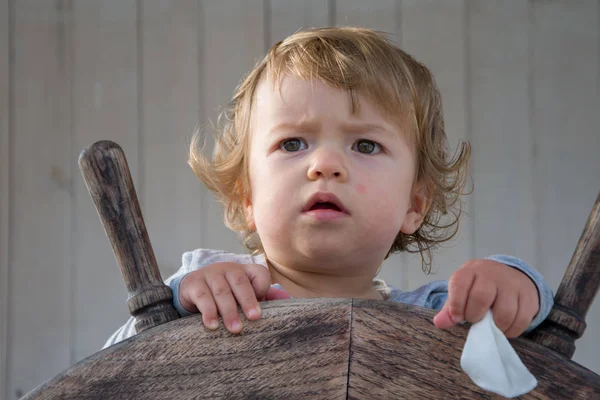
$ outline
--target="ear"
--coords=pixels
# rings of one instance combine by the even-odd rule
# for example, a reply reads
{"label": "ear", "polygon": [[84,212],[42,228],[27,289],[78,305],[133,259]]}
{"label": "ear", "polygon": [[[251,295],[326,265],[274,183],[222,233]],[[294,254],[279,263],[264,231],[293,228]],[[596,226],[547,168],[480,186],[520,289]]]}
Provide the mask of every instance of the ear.
{"label": "ear", "polygon": [[407,212],[400,230],[403,233],[408,234],[412,234],[418,230],[423,222],[425,216],[431,204],[430,200],[427,196],[423,187],[419,185],[413,191],[411,206]]}
{"label": "ear", "polygon": [[252,203],[252,202],[249,195],[244,201],[245,216],[247,225],[249,230],[252,232],[256,232],[256,227],[254,219]]}

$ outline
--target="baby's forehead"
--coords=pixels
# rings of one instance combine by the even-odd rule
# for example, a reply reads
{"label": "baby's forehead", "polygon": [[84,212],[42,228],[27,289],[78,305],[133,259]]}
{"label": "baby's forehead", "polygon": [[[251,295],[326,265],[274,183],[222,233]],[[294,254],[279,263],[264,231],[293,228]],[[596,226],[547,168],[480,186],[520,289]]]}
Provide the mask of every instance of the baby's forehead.
{"label": "baby's forehead", "polygon": [[318,78],[307,79],[288,74],[278,78],[267,76],[263,76],[257,86],[254,97],[253,114],[258,118],[273,120],[292,120],[302,118],[310,119],[322,113],[339,113],[346,116],[348,120],[374,125],[378,123],[389,125],[395,129],[411,136],[409,132],[413,125],[409,122],[411,114],[402,109],[398,109],[396,113],[392,114],[371,94],[363,90],[336,87]]}

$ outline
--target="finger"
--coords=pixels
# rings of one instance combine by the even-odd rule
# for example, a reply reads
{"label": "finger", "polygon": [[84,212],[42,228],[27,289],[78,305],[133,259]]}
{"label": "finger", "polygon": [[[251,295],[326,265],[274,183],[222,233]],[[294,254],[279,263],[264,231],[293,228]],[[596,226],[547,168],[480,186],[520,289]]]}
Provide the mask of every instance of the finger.
{"label": "finger", "polygon": [[261,265],[255,264],[248,264],[243,267],[246,274],[254,290],[255,296],[258,299],[262,299],[267,293],[269,289],[271,284],[271,280],[270,273],[268,269]]}
{"label": "finger", "polygon": [[528,327],[532,320],[535,315],[533,309],[535,308],[529,306],[526,300],[524,300],[521,296],[517,296],[517,312],[512,324],[505,332],[505,336],[508,338],[515,338],[521,335]]}
{"label": "finger", "polygon": [[516,318],[519,305],[518,302],[518,293],[516,294],[503,292],[499,292],[492,306],[492,311],[495,324],[504,334],[512,325]]}
{"label": "finger", "polygon": [[468,294],[466,307],[465,308],[465,320],[473,324],[480,321],[491,307],[497,295],[497,288],[496,284],[489,280],[479,279],[476,278]]}
{"label": "finger", "polygon": [[194,281],[193,288],[188,289],[189,296],[189,301],[194,304],[197,309],[202,315],[203,324],[210,329],[216,329],[219,325],[217,309],[216,305],[211,292],[207,284],[204,279],[198,279]]}
{"label": "finger", "polygon": [[291,297],[285,290],[277,288],[271,287],[270,287],[267,292],[264,299],[265,301],[278,300],[290,299]]}
{"label": "finger", "polygon": [[471,269],[460,269],[454,273],[450,279],[448,285],[448,298],[446,302],[449,308],[449,313],[452,320],[455,324],[464,320],[465,316],[465,310],[467,302],[467,298],[472,286],[476,280],[476,275]]}
{"label": "finger", "polygon": [[260,318],[261,312],[254,289],[246,273],[243,269],[234,269],[226,272],[225,277],[230,287],[237,302],[241,307],[244,313],[249,320],[256,320]]}
{"label": "finger", "polygon": [[215,274],[206,279],[216,304],[218,311],[222,318],[226,328],[232,333],[240,333],[242,329],[242,325],[238,313],[237,303],[230,286],[223,274]]}
{"label": "finger", "polygon": [[433,321],[435,326],[441,329],[449,329],[455,326],[456,324],[452,319],[450,313],[450,305],[446,302],[438,314],[434,317]]}

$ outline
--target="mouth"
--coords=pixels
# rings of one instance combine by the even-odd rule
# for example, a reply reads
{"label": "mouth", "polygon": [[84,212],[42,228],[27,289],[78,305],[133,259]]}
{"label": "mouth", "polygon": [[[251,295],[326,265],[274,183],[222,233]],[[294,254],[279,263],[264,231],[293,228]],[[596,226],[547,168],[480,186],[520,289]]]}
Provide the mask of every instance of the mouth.
{"label": "mouth", "polygon": [[338,198],[334,194],[330,193],[323,192],[319,192],[311,196],[302,211],[306,212],[322,210],[327,210],[340,213],[346,214],[350,214]]}

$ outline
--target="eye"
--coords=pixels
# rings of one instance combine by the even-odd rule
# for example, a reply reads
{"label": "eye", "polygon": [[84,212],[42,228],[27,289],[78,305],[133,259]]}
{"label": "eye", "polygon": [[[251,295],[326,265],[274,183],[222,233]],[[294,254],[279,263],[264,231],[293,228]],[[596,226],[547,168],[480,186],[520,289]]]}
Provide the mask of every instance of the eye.
{"label": "eye", "polygon": [[352,149],[360,153],[365,154],[377,154],[382,150],[380,145],[373,141],[365,139],[360,139],[353,145]]}
{"label": "eye", "polygon": [[305,141],[299,138],[290,138],[283,141],[282,141],[279,148],[287,152],[295,152],[306,149],[307,145]]}

